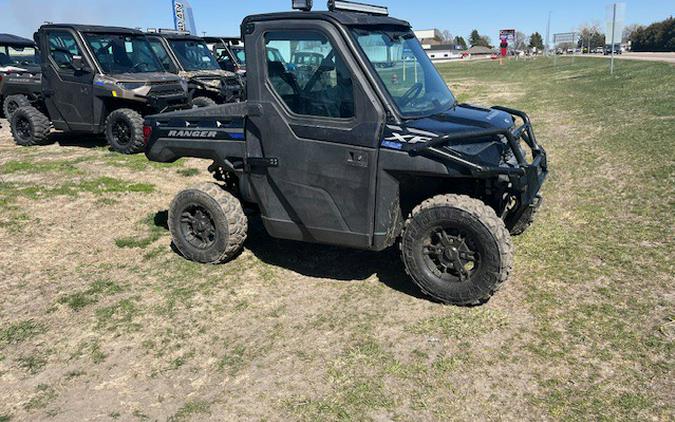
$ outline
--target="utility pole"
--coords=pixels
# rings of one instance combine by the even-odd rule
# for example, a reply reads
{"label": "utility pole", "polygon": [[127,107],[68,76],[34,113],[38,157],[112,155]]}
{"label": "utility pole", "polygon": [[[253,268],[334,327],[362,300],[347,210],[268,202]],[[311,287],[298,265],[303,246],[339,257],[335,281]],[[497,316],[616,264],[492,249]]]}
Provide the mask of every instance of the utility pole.
{"label": "utility pole", "polygon": [[614,61],[615,57],[614,51],[615,39],[615,35],[616,29],[615,31],[616,21],[616,11],[617,5],[615,2],[613,5],[612,33],[611,36],[611,47],[610,45],[611,51],[610,70],[610,74],[613,75],[614,71]]}
{"label": "utility pole", "polygon": [[548,56],[549,46],[550,27],[551,17],[552,12],[550,10],[548,14],[547,28],[546,32],[545,51],[545,56]]}

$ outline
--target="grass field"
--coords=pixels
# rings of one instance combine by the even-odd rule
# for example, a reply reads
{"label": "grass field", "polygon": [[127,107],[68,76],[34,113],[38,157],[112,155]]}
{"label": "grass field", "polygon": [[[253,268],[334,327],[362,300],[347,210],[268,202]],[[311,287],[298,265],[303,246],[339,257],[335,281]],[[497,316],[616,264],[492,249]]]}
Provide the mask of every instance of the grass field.
{"label": "grass field", "polygon": [[609,77],[605,60],[537,61],[481,62],[441,65],[441,71],[461,101],[512,106],[530,112],[539,140],[549,151],[551,174],[544,189],[545,205],[532,229],[516,240],[516,270],[504,288],[487,304],[472,308],[445,307],[425,299],[407,280],[396,249],[380,254],[272,240],[254,220],[244,253],[232,263],[209,267],[187,262],[173,251],[165,223],[167,206],[177,190],[210,178],[205,161],[187,160],[169,166],[146,162],[144,157],[112,154],[100,143],[60,136],[56,145],[36,148],[15,147],[5,127],[0,138],[0,421],[45,419],[62,420],[448,420],[464,419],[671,420],[675,417],[674,337],[675,68],[667,63],[619,62],[615,77]]}

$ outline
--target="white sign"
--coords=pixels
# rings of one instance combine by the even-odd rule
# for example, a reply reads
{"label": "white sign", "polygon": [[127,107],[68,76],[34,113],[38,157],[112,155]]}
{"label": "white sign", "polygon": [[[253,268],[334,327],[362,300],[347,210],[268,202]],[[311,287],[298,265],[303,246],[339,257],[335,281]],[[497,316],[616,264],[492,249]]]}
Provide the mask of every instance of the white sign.
{"label": "white sign", "polygon": [[622,37],[625,24],[626,4],[624,3],[615,3],[607,6],[606,21],[606,45],[610,45],[612,41],[616,44],[620,44],[622,40]]}

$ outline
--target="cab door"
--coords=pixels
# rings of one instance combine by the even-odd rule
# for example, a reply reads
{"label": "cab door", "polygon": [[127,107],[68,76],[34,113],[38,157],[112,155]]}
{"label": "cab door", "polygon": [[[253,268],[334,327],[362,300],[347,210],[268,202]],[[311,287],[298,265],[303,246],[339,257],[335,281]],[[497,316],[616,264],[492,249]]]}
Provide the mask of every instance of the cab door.
{"label": "cab door", "polygon": [[[249,23],[245,42],[248,72],[247,160],[251,170],[250,183],[253,194],[261,209],[263,221],[269,233],[276,237],[365,248],[372,247],[378,153],[377,145],[382,132],[385,113],[382,106],[365,79],[343,36],[334,25],[326,21],[286,20]],[[292,63],[292,57],[301,51],[323,57],[318,65],[299,66]]]}
{"label": "cab door", "polygon": [[[41,48],[43,56],[42,66],[43,74],[42,82],[46,105],[55,127],[59,129],[88,132],[94,130],[93,92],[94,66],[84,53],[83,47],[79,42],[76,35],[73,31],[65,29],[51,29],[46,32]],[[74,69],[72,65],[73,56],[80,56],[88,66],[88,70],[79,71]]]}

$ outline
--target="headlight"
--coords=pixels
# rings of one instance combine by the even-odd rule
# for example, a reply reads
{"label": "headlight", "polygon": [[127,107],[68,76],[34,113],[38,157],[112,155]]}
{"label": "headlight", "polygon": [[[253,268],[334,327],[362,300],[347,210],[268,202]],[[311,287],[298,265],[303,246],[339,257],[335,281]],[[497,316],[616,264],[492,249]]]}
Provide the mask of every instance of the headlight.
{"label": "headlight", "polygon": [[146,85],[146,83],[142,82],[117,82],[117,85],[127,90],[133,90],[139,88],[140,88]]}

